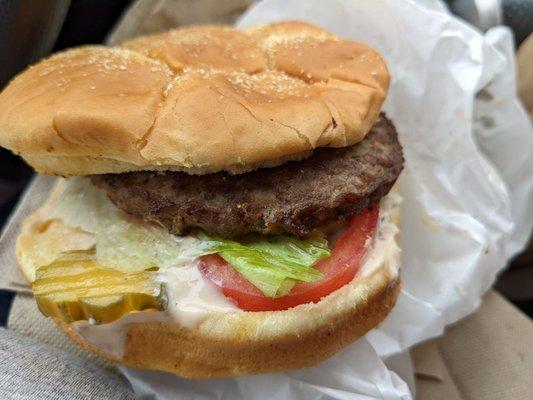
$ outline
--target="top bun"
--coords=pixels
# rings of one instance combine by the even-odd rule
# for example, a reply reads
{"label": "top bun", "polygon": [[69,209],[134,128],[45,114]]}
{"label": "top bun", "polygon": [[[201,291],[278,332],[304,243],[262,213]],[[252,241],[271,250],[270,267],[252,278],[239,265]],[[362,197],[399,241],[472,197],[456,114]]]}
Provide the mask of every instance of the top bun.
{"label": "top bun", "polygon": [[62,175],[83,175],[144,170],[181,170],[189,173],[202,174],[224,170],[236,173],[305,157],[318,147],[344,147],[361,141],[377,119],[389,85],[388,71],[382,58],[368,46],[339,38],[317,27],[301,22],[281,22],[243,31],[221,26],[200,26],[174,30],[124,43],[119,47],[88,46],[59,53],[34,65],[16,77],[0,94],[0,145],[18,153],[40,172]]}

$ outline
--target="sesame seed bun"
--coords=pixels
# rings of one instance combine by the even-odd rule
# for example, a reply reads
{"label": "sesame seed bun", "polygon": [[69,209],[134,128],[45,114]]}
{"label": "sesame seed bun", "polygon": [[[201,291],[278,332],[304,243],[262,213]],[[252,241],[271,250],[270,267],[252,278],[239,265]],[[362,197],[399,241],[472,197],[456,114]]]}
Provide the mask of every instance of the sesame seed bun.
{"label": "sesame seed bun", "polygon": [[225,170],[238,173],[308,156],[317,147],[345,147],[361,141],[377,119],[389,86],[389,75],[383,59],[371,48],[363,44],[339,38],[317,27],[299,22],[283,22],[243,31],[221,26],[200,26],[174,30],[124,43],[121,47],[87,46],[59,53],[34,65],[16,77],[0,94],[0,145],[19,154],[38,171],[57,175],[83,175],[145,170],[177,170],[198,174]]}

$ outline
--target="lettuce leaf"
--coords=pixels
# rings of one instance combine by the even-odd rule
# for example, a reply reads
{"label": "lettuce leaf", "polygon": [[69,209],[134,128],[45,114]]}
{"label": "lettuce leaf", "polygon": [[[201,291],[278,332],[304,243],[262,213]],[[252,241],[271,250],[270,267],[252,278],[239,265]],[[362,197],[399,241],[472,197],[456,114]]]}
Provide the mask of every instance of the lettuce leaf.
{"label": "lettuce leaf", "polygon": [[61,192],[48,208],[47,213],[48,219],[60,219],[66,224],[83,230],[94,235],[96,239],[96,256],[99,263],[108,267],[128,271],[142,270],[152,267],[163,269],[187,264],[204,254],[209,253],[210,245],[192,236],[186,236],[182,237],[170,234],[164,227],[155,224],[147,223],[129,217],[115,206],[108,198],[105,192],[91,184],[87,178],[77,177],[72,177],[61,183]]}
{"label": "lettuce leaf", "polygon": [[216,252],[230,265],[262,292],[269,297],[279,297],[287,294],[296,282],[311,282],[322,279],[322,273],[311,266],[321,259],[330,256],[327,241],[321,238],[302,240],[293,237],[281,236],[270,238],[264,238],[242,244],[237,242],[216,237],[209,237],[204,234],[199,237],[211,242],[211,252]]}

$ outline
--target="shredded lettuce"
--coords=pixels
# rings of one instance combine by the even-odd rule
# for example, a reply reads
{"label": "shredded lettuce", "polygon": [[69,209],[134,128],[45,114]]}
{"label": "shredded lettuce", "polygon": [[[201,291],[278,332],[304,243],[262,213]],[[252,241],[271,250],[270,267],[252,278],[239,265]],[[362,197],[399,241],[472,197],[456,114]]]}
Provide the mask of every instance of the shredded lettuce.
{"label": "shredded lettuce", "polygon": [[62,184],[62,192],[49,207],[47,212],[50,219],[58,219],[71,226],[79,228],[96,236],[96,258],[102,265],[127,271],[143,270],[150,267],[157,267],[163,269],[183,265],[205,254],[217,253],[242,275],[267,296],[275,297],[287,294],[296,282],[312,282],[322,278],[322,274],[311,266],[317,261],[330,255],[327,240],[320,238],[301,240],[293,237],[281,236],[270,238],[262,238],[241,243],[204,234],[182,237],[170,234],[166,229],[158,225],[135,221],[120,210],[110,201],[104,191],[93,186],[86,178],[72,177]]}
{"label": "shredded lettuce", "polygon": [[48,218],[61,220],[68,225],[79,228],[96,236],[96,256],[99,263],[108,267],[129,271],[140,270],[152,267],[157,267],[163,269],[183,265],[204,254],[209,253],[209,244],[191,236],[181,237],[170,234],[165,228],[154,224],[143,223],[129,218],[110,201],[104,191],[91,184],[86,178],[72,177],[62,183],[61,193],[49,207],[47,211]]}
{"label": "shredded lettuce", "polygon": [[200,236],[206,240],[212,243],[212,252],[216,252],[230,265],[267,296],[272,297],[279,297],[287,294],[296,282],[312,282],[322,278],[322,273],[312,267],[317,261],[330,255],[326,239],[318,238],[303,240],[297,239],[293,237],[281,236],[270,238],[264,238],[243,244],[233,241],[205,235]]}

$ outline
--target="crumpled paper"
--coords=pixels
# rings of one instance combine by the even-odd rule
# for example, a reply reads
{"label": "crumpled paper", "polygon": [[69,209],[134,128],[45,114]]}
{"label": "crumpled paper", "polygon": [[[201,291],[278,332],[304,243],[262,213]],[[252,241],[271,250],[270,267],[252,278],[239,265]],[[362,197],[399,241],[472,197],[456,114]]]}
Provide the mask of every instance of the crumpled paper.
{"label": "crumpled paper", "polygon": [[415,344],[441,334],[445,326],[469,314],[479,306],[482,297],[511,257],[524,246],[533,224],[533,131],[529,120],[516,95],[512,32],[503,27],[494,28],[484,35],[450,14],[441,1],[377,0],[371,1],[345,0],[265,0],[255,5],[242,16],[237,26],[249,27],[278,20],[296,19],[310,21],[342,36],[367,43],[376,48],[386,60],[393,80],[384,109],[395,124],[405,151],[406,167],[400,179],[400,191],[403,197],[401,245],[403,290],[393,311],[383,323],[360,340],[320,365],[302,370],[240,378],[205,381],[191,381],[166,374],[122,368],[140,398],[249,399],[281,398],[302,399],[409,399],[414,398],[412,370],[406,349]]}

